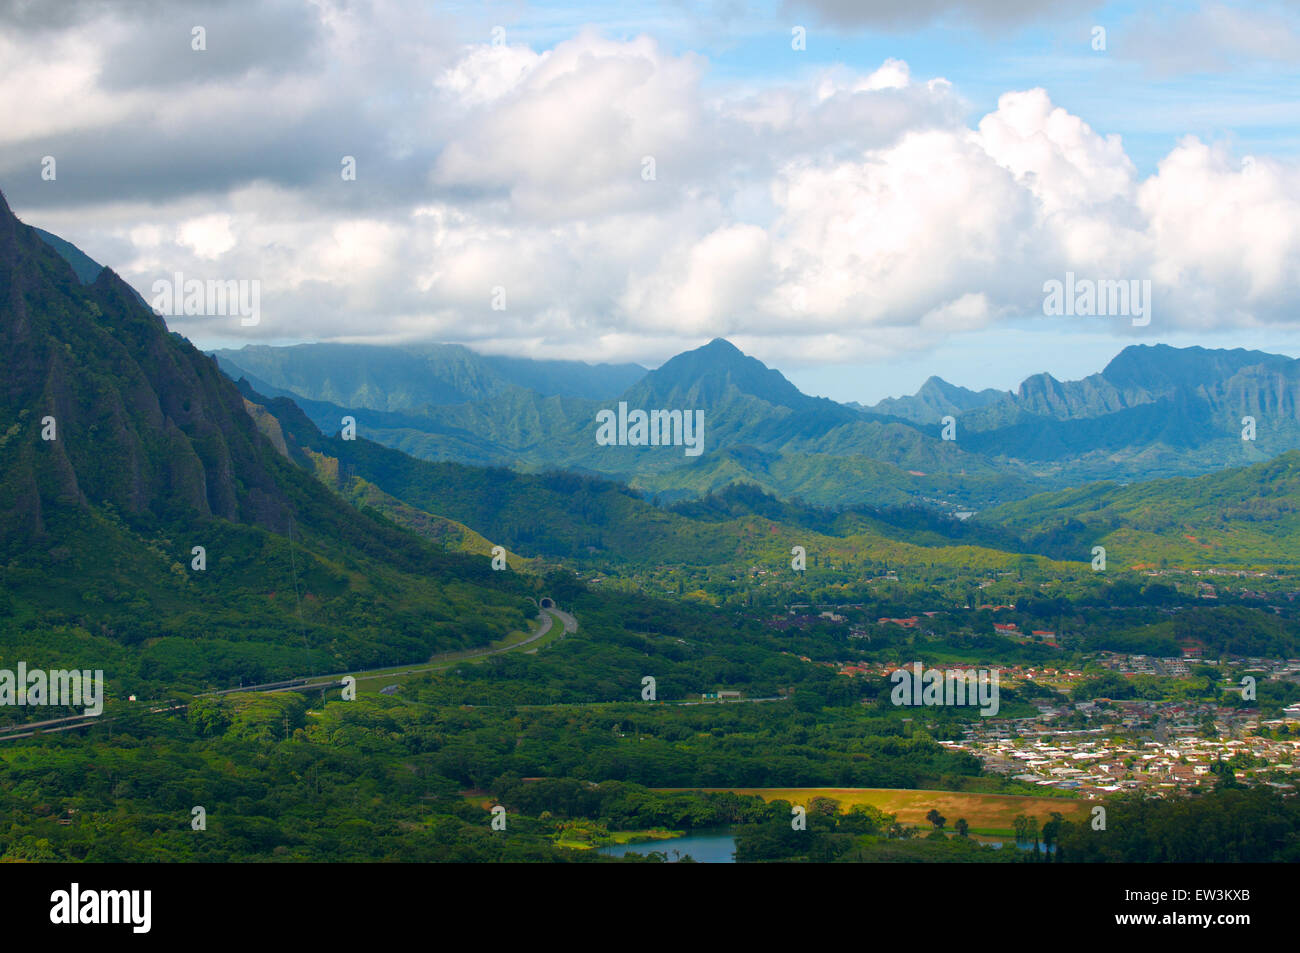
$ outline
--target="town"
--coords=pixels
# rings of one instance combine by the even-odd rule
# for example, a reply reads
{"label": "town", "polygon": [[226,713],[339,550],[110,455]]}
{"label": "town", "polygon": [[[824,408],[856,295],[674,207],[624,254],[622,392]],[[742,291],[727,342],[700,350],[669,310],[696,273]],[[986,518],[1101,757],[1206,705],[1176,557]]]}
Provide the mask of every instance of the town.
{"label": "town", "polygon": [[[1258,710],[1182,700],[1116,699],[1100,697],[1089,700],[1038,703],[1035,716],[978,719],[964,730],[961,740],[939,741],[946,748],[977,756],[986,771],[1032,785],[1067,790],[1089,799],[1134,788],[1156,794],[1202,786],[1216,780],[1216,772],[1231,771],[1234,781],[1244,784],[1265,784],[1288,793],[1295,789],[1296,760],[1300,757],[1300,703],[1286,706],[1277,718],[1261,718]],[[1186,659],[1104,653],[1088,661],[1125,676],[1158,675],[1185,678],[1189,673]],[[1060,694],[1071,691],[1086,678],[1084,670],[1010,665],[1001,670],[1006,689],[1029,681]],[[1241,672],[1279,680],[1300,681],[1300,661],[1229,657],[1209,663],[1231,673],[1224,684],[1236,687]],[[840,674],[851,677],[888,677],[899,666],[882,662],[838,665]]]}

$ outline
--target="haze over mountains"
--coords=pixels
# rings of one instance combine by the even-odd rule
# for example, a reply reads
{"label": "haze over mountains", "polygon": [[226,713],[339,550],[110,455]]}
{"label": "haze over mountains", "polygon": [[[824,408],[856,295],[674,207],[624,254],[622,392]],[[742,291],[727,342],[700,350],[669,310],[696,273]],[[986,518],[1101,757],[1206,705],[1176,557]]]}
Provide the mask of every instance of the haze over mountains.
{"label": "haze over mountains", "polygon": [[[219,353],[225,372],[272,396],[292,396],[325,433],[338,432],[343,416],[355,416],[360,434],[420,458],[533,470],[555,468],[605,475],[667,499],[696,496],[743,479],[783,496],[800,496],[818,503],[863,502],[883,493],[889,502],[956,493],[989,500],[988,483],[1015,487],[1021,480],[1011,467],[1000,469],[906,422],[871,416],[833,401],[804,395],[781,375],[720,339],[676,357],[621,391],[598,399],[507,386],[488,398],[422,406],[397,412],[379,409],[388,396],[375,392],[365,407],[308,399],[294,389],[294,375],[269,363],[282,349],[259,350],[260,375],[238,364],[243,351]],[[620,401],[630,409],[705,410],[704,454],[688,458],[681,447],[599,446],[595,440],[596,415],[603,409],[615,409]],[[357,364],[376,359],[373,351],[355,356]],[[311,393],[325,392],[323,380]]]}
{"label": "haze over mountains", "polygon": [[[1255,462],[1300,445],[1300,361],[1263,352],[1149,345],[1127,347],[1100,372],[1078,381],[1061,382],[1044,373],[1028,378],[1013,395],[971,409],[960,416],[967,442],[975,452],[1021,460],[1043,473],[1056,468],[1071,477],[1136,479],[1207,471],[1220,466]],[[1244,417],[1255,419],[1255,440],[1242,440]]]}
{"label": "haze over mountains", "polygon": [[645,375],[646,369],[636,364],[592,365],[575,361],[535,361],[523,358],[482,355],[457,344],[418,344],[400,347],[366,346],[324,343],[283,347],[258,345],[212,352],[232,377],[243,376],[265,393],[283,392],[339,406],[390,411],[420,411],[423,407],[471,402],[496,397],[512,389],[525,388],[543,396],[572,396],[596,399],[615,396]]}
{"label": "haze over mountains", "polygon": [[[780,374],[720,339],[680,355],[619,389],[637,368],[539,362],[528,384],[523,359],[502,373],[470,375],[466,367],[489,368],[491,360],[461,349],[424,345],[410,352],[352,344],[228,350],[216,354],[226,373],[268,395],[292,396],[323,431],[334,432],[343,416],[353,415],[366,436],[421,458],[532,469],[551,467],[598,473],[667,498],[692,497],[738,481],[752,482],[778,495],[831,505],[932,499],[953,509],[974,508],[1088,480],[1130,481],[1199,473],[1258,462],[1300,446],[1300,361],[1266,352],[1143,345],[1128,346],[1100,372],[1078,381],[1059,381],[1044,373],[1027,378],[1015,392],[973,391],[931,377],[915,395],[863,407],[804,395]],[[594,439],[597,411],[621,401],[632,409],[704,409],[706,422],[705,453],[693,460],[662,447],[598,447]],[[956,417],[956,440],[942,440],[942,418]],[[1243,417],[1255,418],[1255,440],[1242,440]],[[549,377],[559,371],[568,377],[563,385]],[[408,384],[416,367],[426,376]]]}
{"label": "haze over mountains", "polygon": [[858,409],[901,418],[920,424],[929,424],[949,414],[957,414],[1006,399],[1009,393],[991,388],[977,391],[949,383],[938,376],[931,376],[923,384],[916,394],[899,398],[886,398],[870,406],[853,403]]}

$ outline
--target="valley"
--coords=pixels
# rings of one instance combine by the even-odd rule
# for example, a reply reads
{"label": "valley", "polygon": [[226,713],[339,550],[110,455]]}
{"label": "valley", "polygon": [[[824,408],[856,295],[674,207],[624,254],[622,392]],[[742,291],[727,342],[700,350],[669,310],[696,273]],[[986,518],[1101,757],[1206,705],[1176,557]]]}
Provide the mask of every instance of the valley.
{"label": "valley", "polygon": [[[810,397],[721,338],[655,368],[485,358],[466,348],[261,347],[206,356],[175,334],[119,278],[22,224],[0,203],[0,335],[15,360],[6,374],[0,441],[0,662],[103,669],[109,698],[102,718],[0,711],[0,858],[44,861],[549,861],[605,864],[679,859],[661,852],[623,858],[609,844],[726,829],[740,861],[1063,862],[1173,856],[1202,861],[1291,859],[1286,839],[1188,842],[1179,817],[1300,831],[1292,765],[1300,736],[1300,530],[1290,360],[1261,353],[1132,346],[1087,382],[1027,381],[1017,394],[964,392],[933,380],[916,396],[868,409]],[[918,665],[998,672],[996,716],[971,706],[901,707],[890,697],[890,673]],[[631,438],[632,414],[602,444],[597,412],[621,405],[703,415],[703,453],[651,454]],[[1248,451],[1220,418],[1254,413],[1260,426]],[[956,417],[957,441],[942,440],[936,412]]]}

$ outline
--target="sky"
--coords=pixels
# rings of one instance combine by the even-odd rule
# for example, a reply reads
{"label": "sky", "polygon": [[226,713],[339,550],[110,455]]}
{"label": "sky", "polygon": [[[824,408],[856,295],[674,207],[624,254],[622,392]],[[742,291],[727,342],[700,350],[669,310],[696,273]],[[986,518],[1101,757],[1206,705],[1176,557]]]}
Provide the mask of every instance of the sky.
{"label": "sky", "polygon": [[[1300,3],[1097,3],[1084,0],[803,0],[590,4],[232,0],[220,3],[0,1],[0,189],[21,219],[62,236],[117,272],[152,302],[177,280],[240,281],[259,290],[257,323],[233,313],[167,314],[168,325],[204,348],[317,341],[461,343],[487,353],[653,365],[720,336],[779,370],[807,393],[866,403],[915,391],[931,374],[965,386],[1009,389],[1034,372],[1071,380],[1097,371],[1127,344],[1256,348],[1300,357]],[[1048,288],[1067,277],[1150,289],[1146,315],[1051,313]]]}

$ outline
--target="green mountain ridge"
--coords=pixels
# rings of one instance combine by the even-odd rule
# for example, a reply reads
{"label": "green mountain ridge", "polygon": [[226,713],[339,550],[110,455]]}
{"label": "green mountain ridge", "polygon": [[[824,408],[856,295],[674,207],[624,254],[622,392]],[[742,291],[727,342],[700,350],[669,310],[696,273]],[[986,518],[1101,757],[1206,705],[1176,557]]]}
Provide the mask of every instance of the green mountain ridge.
{"label": "green mountain ridge", "polygon": [[1089,551],[1093,545],[1107,545],[1108,555],[1130,566],[1180,565],[1193,567],[1294,566],[1300,563],[1300,451],[1289,451],[1269,461],[1194,477],[1171,478],[1124,486],[1106,482],[1038,495],[981,513],[972,521],[1022,534],[1032,548],[1064,558]]}
{"label": "green mountain ridge", "polygon": [[[337,462],[335,474],[347,472],[419,511],[466,526],[524,556],[567,560],[579,565],[781,565],[789,544],[798,541],[895,565],[934,564],[957,558],[963,567],[993,566],[1029,556],[1086,564],[1096,543],[1112,545],[1117,566],[1138,567],[1159,562],[1190,567],[1291,565],[1300,546],[1300,523],[1292,515],[1300,506],[1300,489],[1295,478],[1298,451],[1265,463],[1215,474],[1122,487],[1109,483],[1091,484],[1002,506],[964,523],[921,505],[828,507],[781,500],[769,487],[739,478],[717,490],[666,507],[653,505],[628,486],[596,476],[564,472],[521,473],[507,468],[477,469],[456,463],[419,460],[368,440],[323,436],[290,399],[278,398],[267,403],[291,436],[313,452]],[[1185,538],[1198,535],[1223,541],[1213,552]],[[242,384],[250,400],[265,400]],[[1224,498],[1244,501],[1226,506]]]}
{"label": "green mountain ridge", "polygon": [[[1028,378],[1010,398],[958,416],[960,437],[977,453],[1022,461],[1041,474],[1060,471],[1075,481],[1114,477],[1129,480],[1210,472],[1224,466],[1255,462],[1300,447],[1300,361],[1259,351],[1174,348],[1164,345],[1135,345],[1124,349],[1101,373],[1074,382],[1061,382],[1045,374]],[[1250,442],[1241,439],[1245,416],[1255,419],[1256,435]]]}
{"label": "green mountain ridge", "polygon": [[[243,374],[263,394],[294,397],[324,431],[330,432],[344,416],[354,416],[368,437],[417,457],[534,471],[557,468],[609,477],[668,500],[704,495],[738,481],[755,483],[785,498],[799,497],[824,506],[925,501],[950,511],[976,510],[1041,491],[1104,479],[1140,480],[1201,473],[1257,462],[1300,446],[1300,361],[1264,352],[1138,345],[1125,348],[1103,371],[1080,381],[1062,382],[1042,373],[1027,379],[1016,392],[970,391],[932,377],[914,397],[892,399],[867,408],[806,396],[780,374],[719,338],[678,355],[616,395],[598,398],[509,386],[487,397],[465,390],[452,401],[420,403],[399,387],[388,404],[382,390],[364,395],[363,406],[342,402],[342,391],[326,379],[291,379],[288,348],[262,348],[251,361],[235,350],[222,357],[230,374],[244,361],[262,370]],[[596,414],[624,403],[630,409],[703,410],[705,422],[704,453],[690,458],[672,448],[596,445]],[[957,418],[956,440],[941,440],[940,419],[950,413]],[[1241,440],[1242,418],[1256,418],[1256,440]],[[339,361],[353,349],[338,345]]]}
{"label": "green mountain ridge", "polygon": [[289,459],[259,430],[238,390],[211,360],[167,328],[109,268],[88,285],[34,230],[17,221],[0,195],[0,339],[8,356],[0,405],[0,569],[5,597],[0,608],[0,651],[80,664],[110,660],[111,678],[137,684],[160,680],[216,685],[426,658],[432,652],[483,644],[528,626],[528,602],[540,582],[518,574],[493,573],[485,559],[446,553],[385,518],[356,510]]}
{"label": "green mountain ridge", "polygon": [[923,426],[933,425],[945,415],[954,415],[1007,399],[1011,396],[1009,392],[987,389],[976,391],[950,383],[937,376],[930,376],[915,395],[898,398],[886,398],[870,406],[855,404],[858,409],[882,416],[896,417]]}
{"label": "green mountain ridge", "polygon": [[479,468],[453,462],[418,459],[363,437],[352,440],[322,434],[302,410],[287,398],[267,399],[241,380],[244,397],[275,415],[287,440],[328,461],[330,485],[345,491],[348,479],[359,479],[425,514],[451,520],[525,556],[590,561],[600,559],[639,564],[718,564],[722,555],[753,554],[771,547],[763,539],[777,533],[778,541],[806,534],[874,537],[885,547],[972,546],[1003,550],[989,559],[1009,558],[1020,541],[1003,533],[948,518],[927,507],[880,508],[864,506],[836,510],[782,501],[753,483],[734,483],[702,499],[669,507],[656,506],[627,485],[597,476],[558,471],[523,473],[503,467]]}
{"label": "green mountain ridge", "polygon": [[[740,480],[754,482],[784,496],[800,496],[821,504],[880,502],[901,503],[923,498],[961,497],[979,504],[1026,493],[1023,477],[1012,468],[999,467],[903,422],[879,420],[829,400],[804,396],[780,374],[720,340],[673,359],[616,397],[606,400],[541,394],[521,388],[506,389],[492,398],[391,413],[303,398],[254,375],[244,375],[261,394],[293,397],[324,432],[336,432],[344,416],[353,416],[364,436],[422,459],[516,468],[523,471],[562,469],[605,476],[668,499],[698,496]],[[597,412],[621,404],[633,409],[696,409],[705,411],[704,454],[693,458],[677,447],[600,446],[595,442]]]}

